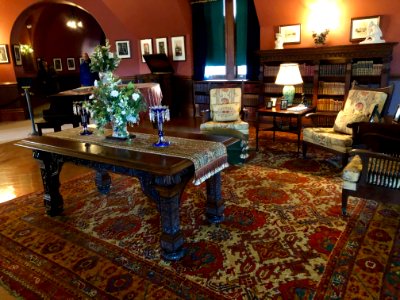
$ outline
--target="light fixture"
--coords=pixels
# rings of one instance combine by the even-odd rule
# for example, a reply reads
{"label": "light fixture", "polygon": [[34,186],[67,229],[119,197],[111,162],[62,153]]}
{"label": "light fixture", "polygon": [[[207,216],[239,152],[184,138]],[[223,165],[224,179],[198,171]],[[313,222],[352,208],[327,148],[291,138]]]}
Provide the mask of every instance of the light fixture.
{"label": "light fixture", "polygon": [[303,82],[299,68],[299,65],[296,63],[284,63],[279,65],[280,67],[276,79],[275,84],[280,85],[284,85],[283,90],[283,98],[288,101],[288,105],[292,105],[295,93],[294,85],[301,84]]}
{"label": "light fixture", "polygon": [[31,45],[25,44],[20,44],[20,51],[22,55],[27,55],[33,53],[34,51]]}
{"label": "light fixture", "polygon": [[80,21],[75,19],[71,19],[67,21],[66,25],[69,27],[73,29],[82,28],[83,28],[83,24],[82,21]]}

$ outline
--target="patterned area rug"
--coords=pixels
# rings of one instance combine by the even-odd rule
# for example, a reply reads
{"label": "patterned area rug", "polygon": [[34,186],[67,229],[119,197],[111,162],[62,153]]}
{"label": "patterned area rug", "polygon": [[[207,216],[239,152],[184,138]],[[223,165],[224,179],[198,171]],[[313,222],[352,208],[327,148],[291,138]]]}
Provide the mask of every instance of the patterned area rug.
{"label": "patterned area rug", "polygon": [[[369,276],[371,267],[382,276],[380,282],[385,290],[395,293],[398,289],[399,255],[398,215],[394,209],[377,207],[373,202],[359,201],[353,198],[349,201],[350,218],[345,219],[340,216],[340,171],[325,161],[330,156],[312,151],[309,159],[303,160],[297,153],[297,143],[292,139],[282,135],[274,142],[268,138],[261,140],[263,147],[242,166],[232,166],[222,172],[223,196],[226,202],[225,221],[219,225],[210,225],[205,218],[205,183],[200,186],[188,185],[182,198],[181,209],[181,228],[185,237],[185,257],[179,262],[167,262],[159,258],[159,217],[155,205],[144,196],[135,178],[113,175],[113,183],[110,195],[101,195],[95,190],[93,173],[60,186],[65,204],[64,216],[51,218],[44,214],[42,191],[0,205],[0,279],[3,286],[24,299],[304,299],[319,298],[337,299],[348,293],[364,300],[362,291],[356,293],[353,287],[359,282],[357,276],[371,280],[370,285],[379,287],[377,276]],[[379,257],[373,254],[374,250],[386,255]]]}

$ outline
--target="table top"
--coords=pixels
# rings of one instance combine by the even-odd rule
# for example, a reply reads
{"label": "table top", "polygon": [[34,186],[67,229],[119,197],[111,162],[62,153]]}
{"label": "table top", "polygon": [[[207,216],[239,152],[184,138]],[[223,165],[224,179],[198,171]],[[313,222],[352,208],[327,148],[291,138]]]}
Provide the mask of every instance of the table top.
{"label": "table top", "polygon": [[[112,165],[141,170],[162,176],[168,176],[173,175],[189,167],[193,166],[193,162],[189,159],[131,150],[123,149],[101,145],[88,144],[83,142],[68,140],[47,136],[32,136],[32,137],[18,141],[15,145],[34,150],[38,150],[62,155],[104,163]],[[237,139],[230,137],[204,135],[195,133],[175,132],[171,131],[167,133],[172,136],[220,142],[228,146],[238,141]],[[148,129],[138,129],[130,133],[141,132],[148,132]]]}
{"label": "table top", "polygon": [[300,115],[302,116],[315,110],[315,107],[304,107],[304,109],[300,110],[291,110],[289,109],[281,110],[279,106],[275,106],[277,107],[269,108],[259,108],[258,111],[260,113],[263,115],[268,115],[272,116],[277,115]]}

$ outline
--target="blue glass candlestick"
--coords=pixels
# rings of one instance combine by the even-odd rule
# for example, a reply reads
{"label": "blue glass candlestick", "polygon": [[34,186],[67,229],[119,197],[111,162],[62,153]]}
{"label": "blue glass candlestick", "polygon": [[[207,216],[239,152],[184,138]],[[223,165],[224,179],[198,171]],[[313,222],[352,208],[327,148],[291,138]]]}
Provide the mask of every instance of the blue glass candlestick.
{"label": "blue glass candlestick", "polygon": [[153,144],[156,147],[166,147],[170,145],[169,141],[165,140],[163,130],[163,123],[170,120],[170,115],[169,111],[168,106],[152,106],[149,111],[150,119],[151,122],[157,123],[158,132],[158,136],[159,138],[157,142]]}

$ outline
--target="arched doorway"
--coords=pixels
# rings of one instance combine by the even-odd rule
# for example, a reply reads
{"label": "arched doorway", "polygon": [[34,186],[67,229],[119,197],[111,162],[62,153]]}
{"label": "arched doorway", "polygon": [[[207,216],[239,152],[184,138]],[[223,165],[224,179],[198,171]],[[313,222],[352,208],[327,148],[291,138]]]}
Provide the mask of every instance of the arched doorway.
{"label": "arched doorway", "polygon": [[[10,43],[14,57],[20,56],[20,61],[17,60],[14,68],[18,84],[31,86],[33,92],[37,95],[48,95],[63,90],[79,87],[79,71],[80,59],[82,52],[91,52],[95,46],[105,41],[105,34],[97,21],[86,11],[75,5],[64,1],[59,3],[41,2],[28,7],[16,20],[11,31],[11,39]],[[38,74],[38,65],[39,61],[46,62],[51,74],[49,82],[44,83],[42,78]],[[76,23],[75,29],[67,25],[68,21],[82,22]]]}

